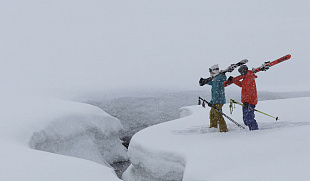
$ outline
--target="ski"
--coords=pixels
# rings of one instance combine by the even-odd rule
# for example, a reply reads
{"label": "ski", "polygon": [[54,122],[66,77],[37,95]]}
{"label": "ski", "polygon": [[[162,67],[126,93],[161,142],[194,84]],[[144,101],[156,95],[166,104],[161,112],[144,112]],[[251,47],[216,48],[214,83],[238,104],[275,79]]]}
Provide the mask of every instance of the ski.
{"label": "ski", "polygon": [[[242,65],[247,63],[249,61],[246,59],[244,59],[235,64],[231,64],[230,66],[225,69],[220,71],[218,75],[221,74],[225,74],[227,72],[231,72],[236,68]],[[210,77],[208,78],[200,78],[199,83],[200,86],[202,86],[212,81],[214,77]]]}
{"label": "ski", "polygon": [[262,71],[266,71],[271,67],[275,65],[291,58],[291,55],[289,54],[287,55],[286,55],[278,59],[271,62],[270,61],[266,62],[261,66],[257,68],[253,68],[252,70],[254,74],[255,73]]}
{"label": "ski", "polygon": [[218,112],[224,116],[239,127],[245,129],[245,127],[244,127],[237,122],[235,121],[231,118],[225,114],[223,112],[212,105],[210,105],[210,103],[206,100],[200,97],[199,96],[198,104],[205,108],[205,104],[209,105],[208,106],[213,108]]}
{"label": "ski", "polygon": [[[255,73],[262,71],[266,71],[271,67],[277,64],[287,60],[291,58],[291,55],[289,54],[287,55],[286,55],[282,57],[271,62],[269,61],[264,63],[264,64],[257,68],[253,68],[252,70],[254,74]],[[223,82],[223,86],[225,87],[233,83],[231,80],[228,80]],[[238,76],[233,79],[237,80],[240,80],[244,78],[243,74]]]}

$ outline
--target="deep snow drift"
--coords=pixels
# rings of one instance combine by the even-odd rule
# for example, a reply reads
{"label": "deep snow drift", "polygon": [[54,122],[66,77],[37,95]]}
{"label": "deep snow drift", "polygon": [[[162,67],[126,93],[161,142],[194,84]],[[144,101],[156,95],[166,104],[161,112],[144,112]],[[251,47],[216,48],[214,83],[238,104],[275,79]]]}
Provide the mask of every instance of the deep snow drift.
{"label": "deep snow drift", "polygon": [[126,151],[127,151],[121,143],[119,136],[123,129],[123,128],[119,121],[115,118],[110,116],[96,107],[80,104],[81,110],[74,112],[67,112],[63,115],[59,114],[57,118],[53,119],[44,129],[34,132],[29,142],[30,148],[36,149],[44,151],[87,159],[107,166],[115,162],[125,161],[127,160]]}
{"label": "deep snow drift", "polygon": [[25,180],[44,180],[48,181],[63,180],[81,181],[88,180],[105,180],[110,181],[115,180],[119,180],[114,171],[110,166],[112,162],[127,160],[126,149],[121,143],[119,136],[123,128],[119,121],[98,108],[90,105],[75,102],[46,98],[48,97],[13,95],[12,93],[1,100],[7,104],[1,104],[0,108],[2,112],[0,116],[1,122],[1,152],[0,156],[1,162],[1,169],[0,180],[8,180],[12,181]]}
{"label": "deep snow drift", "polygon": [[[310,122],[306,114],[308,107],[306,106],[310,100],[310,98],[297,98],[293,99],[288,99],[259,102],[257,109],[279,116],[278,121],[256,112],[256,118],[259,124],[260,130],[251,132],[247,129],[241,129],[228,120],[229,133],[219,133],[217,129],[208,129],[209,122],[208,117],[209,108],[203,108],[200,106],[193,106],[181,108],[180,113],[182,118],[150,127],[139,132],[133,137],[129,147],[128,154],[132,164],[123,175],[123,179],[127,181],[148,180],[211,180],[215,181],[230,180],[271,180],[285,180],[289,181],[294,180],[309,180],[310,174],[307,169],[310,159],[308,151],[310,147],[310,143],[306,140],[310,138]],[[232,118],[242,124],[241,111],[240,106],[236,105]],[[229,112],[227,103],[224,107],[224,112]]]}

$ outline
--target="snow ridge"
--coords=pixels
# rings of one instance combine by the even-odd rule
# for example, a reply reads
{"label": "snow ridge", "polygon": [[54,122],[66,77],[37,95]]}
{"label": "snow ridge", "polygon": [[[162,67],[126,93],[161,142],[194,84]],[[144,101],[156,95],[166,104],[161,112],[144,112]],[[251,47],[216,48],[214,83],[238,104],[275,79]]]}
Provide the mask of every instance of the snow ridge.
{"label": "snow ridge", "polygon": [[87,113],[67,113],[53,120],[42,130],[34,132],[29,143],[30,148],[54,153],[64,155],[87,159],[109,167],[114,162],[123,161],[128,160],[125,147],[121,143],[119,136],[120,132],[124,130],[119,120],[109,115],[102,111],[97,112]]}
{"label": "snow ridge", "polygon": [[[154,129],[152,128],[164,126],[166,128],[168,128],[169,123],[181,120],[180,119],[177,120],[159,124],[145,129],[141,131],[134,135],[128,149],[128,153],[131,164],[130,166],[123,175],[123,179],[126,181],[162,181],[181,181],[185,170],[186,160],[184,155],[179,153],[175,151],[170,152],[164,149],[158,148],[151,144],[152,140],[147,140],[147,134],[145,135],[143,134],[149,131]],[[184,107],[180,109],[180,115],[181,119],[183,119],[193,114],[192,107]],[[142,144],[138,141],[141,141],[149,144]],[[165,129],[160,129],[164,131]],[[174,134],[174,132],[170,132]]]}
{"label": "snow ridge", "polygon": [[149,151],[147,147],[142,146],[132,143],[134,144],[130,144],[128,155],[130,155],[130,160],[132,165],[129,167],[123,175],[123,180],[131,180],[140,181],[144,180],[153,181],[160,181],[164,180],[171,181],[181,181],[185,168],[185,162],[184,157],[173,152],[169,153],[169,152],[157,150]]}

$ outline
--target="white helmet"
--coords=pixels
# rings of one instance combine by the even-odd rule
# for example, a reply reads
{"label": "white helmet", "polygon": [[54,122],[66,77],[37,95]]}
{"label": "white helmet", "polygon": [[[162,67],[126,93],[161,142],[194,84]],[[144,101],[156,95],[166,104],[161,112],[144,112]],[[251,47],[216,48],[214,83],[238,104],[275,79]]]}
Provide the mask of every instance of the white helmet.
{"label": "white helmet", "polygon": [[209,71],[211,76],[215,76],[219,74],[219,68],[218,64],[216,64],[212,66],[209,68]]}

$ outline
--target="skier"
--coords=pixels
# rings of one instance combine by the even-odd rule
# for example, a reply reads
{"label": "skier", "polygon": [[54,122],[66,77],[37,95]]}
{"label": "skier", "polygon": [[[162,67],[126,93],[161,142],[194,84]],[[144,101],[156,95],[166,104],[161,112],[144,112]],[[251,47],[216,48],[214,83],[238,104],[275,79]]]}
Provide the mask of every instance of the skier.
{"label": "skier", "polygon": [[[256,105],[258,102],[256,84],[254,79],[258,77],[250,70],[249,71],[247,65],[242,65],[238,70],[241,75],[235,78],[234,79],[231,75],[228,79],[224,84],[223,86],[225,87],[233,83],[242,88],[241,102],[243,103],[243,120],[245,125],[249,127],[249,130],[258,130],[258,125],[255,119],[254,109]],[[243,79],[242,81],[240,80]]]}
{"label": "skier", "polygon": [[222,115],[211,106],[215,106],[218,110],[222,111],[222,106],[226,103],[225,92],[223,85],[223,82],[226,81],[226,75],[224,74],[220,74],[218,64],[216,64],[209,68],[210,76],[213,77],[213,80],[207,83],[207,84],[212,86],[211,90],[212,96],[212,98],[209,104],[211,108],[210,113],[210,128],[218,128],[219,125],[220,132],[226,132],[228,131],[226,123]]}

